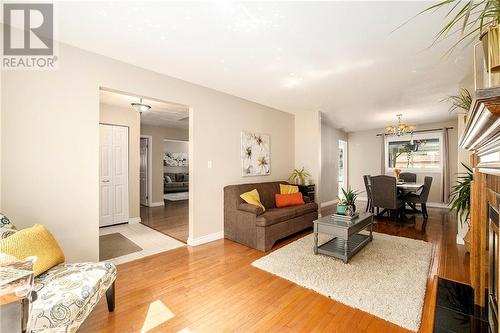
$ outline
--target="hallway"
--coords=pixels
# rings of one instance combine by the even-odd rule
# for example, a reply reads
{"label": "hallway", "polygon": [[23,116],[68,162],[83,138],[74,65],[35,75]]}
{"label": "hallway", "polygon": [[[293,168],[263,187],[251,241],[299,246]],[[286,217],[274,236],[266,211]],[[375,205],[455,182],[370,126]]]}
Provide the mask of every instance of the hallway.
{"label": "hallway", "polygon": [[187,242],[189,230],[189,207],[189,200],[172,201],[168,200],[164,200],[166,206],[160,207],[140,207],[141,223],[150,227],[160,232],[185,243]]}

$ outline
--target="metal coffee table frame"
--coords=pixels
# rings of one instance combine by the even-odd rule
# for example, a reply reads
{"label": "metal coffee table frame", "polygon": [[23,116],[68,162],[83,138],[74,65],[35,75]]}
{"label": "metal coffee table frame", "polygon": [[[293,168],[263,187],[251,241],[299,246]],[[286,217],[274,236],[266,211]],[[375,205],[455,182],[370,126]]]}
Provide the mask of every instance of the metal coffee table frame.
{"label": "metal coffee table frame", "polygon": [[[372,241],[373,237],[373,214],[369,213],[361,213],[358,217],[349,222],[336,219],[330,215],[326,216],[314,221],[314,253],[332,256],[342,260],[346,263],[360,250],[368,243]],[[335,237],[333,239],[319,246],[318,245],[318,233],[330,235]],[[362,234],[358,233],[366,229],[369,231],[369,235]]]}

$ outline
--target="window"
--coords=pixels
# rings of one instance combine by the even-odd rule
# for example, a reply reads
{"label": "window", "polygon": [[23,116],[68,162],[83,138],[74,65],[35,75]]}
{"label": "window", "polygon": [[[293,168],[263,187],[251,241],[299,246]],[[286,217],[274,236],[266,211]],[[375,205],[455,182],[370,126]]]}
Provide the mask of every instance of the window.
{"label": "window", "polygon": [[441,165],[442,159],[440,134],[430,134],[425,135],[415,135],[413,139],[406,137],[388,137],[386,145],[386,166],[390,169],[396,168],[417,171],[432,170],[437,171],[441,170]]}

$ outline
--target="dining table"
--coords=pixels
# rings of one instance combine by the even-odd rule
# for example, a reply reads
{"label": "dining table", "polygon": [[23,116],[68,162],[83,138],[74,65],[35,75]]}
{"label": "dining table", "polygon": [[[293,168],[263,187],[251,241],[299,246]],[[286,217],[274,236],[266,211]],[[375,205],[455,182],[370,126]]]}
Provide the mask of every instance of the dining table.
{"label": "dining table", "polygon": [[[416,213],[421,212],[413,205],[409,204],[411,208],[411,210],[407,210],[406,207],[406,203],[404,199],[405,195],[409,194],[410,193],[414,193],[421,189],[424,185],[423,183],[413,182],[397,182],[396,186],[398,191],[401,193],[400,197],[403,201],[404,211],[408,213]],[[409,218],[405,215],[403,215],[403,221],[414,221],[414,215]]]}
{"label": "dining table", "polygon": [[416,192],[421,188],[422,188],[424,184],[423,183],[413,182],[398,182],[396,185],[397,189],[404,192]]}

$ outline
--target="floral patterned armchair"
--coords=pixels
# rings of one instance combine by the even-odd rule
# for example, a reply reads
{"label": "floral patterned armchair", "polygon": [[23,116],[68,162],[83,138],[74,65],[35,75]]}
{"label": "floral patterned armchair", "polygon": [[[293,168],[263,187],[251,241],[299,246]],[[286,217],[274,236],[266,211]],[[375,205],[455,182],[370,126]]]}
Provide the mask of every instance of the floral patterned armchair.
{"label": "floral patterned armchair", "polygon": [[[76,332],[80,326],[105,293],[109,312],[114,311],[115,303],[115,290],[116,268],[113,264],[106,262],[98,262],[96,263],[66,263],[57,265],[35,278],[34,283],[34,289],[36,296],[30,306],[28,322],[28,332]],[[17,231],[7,218],[0,213],[0,239],[11,235]]]}

